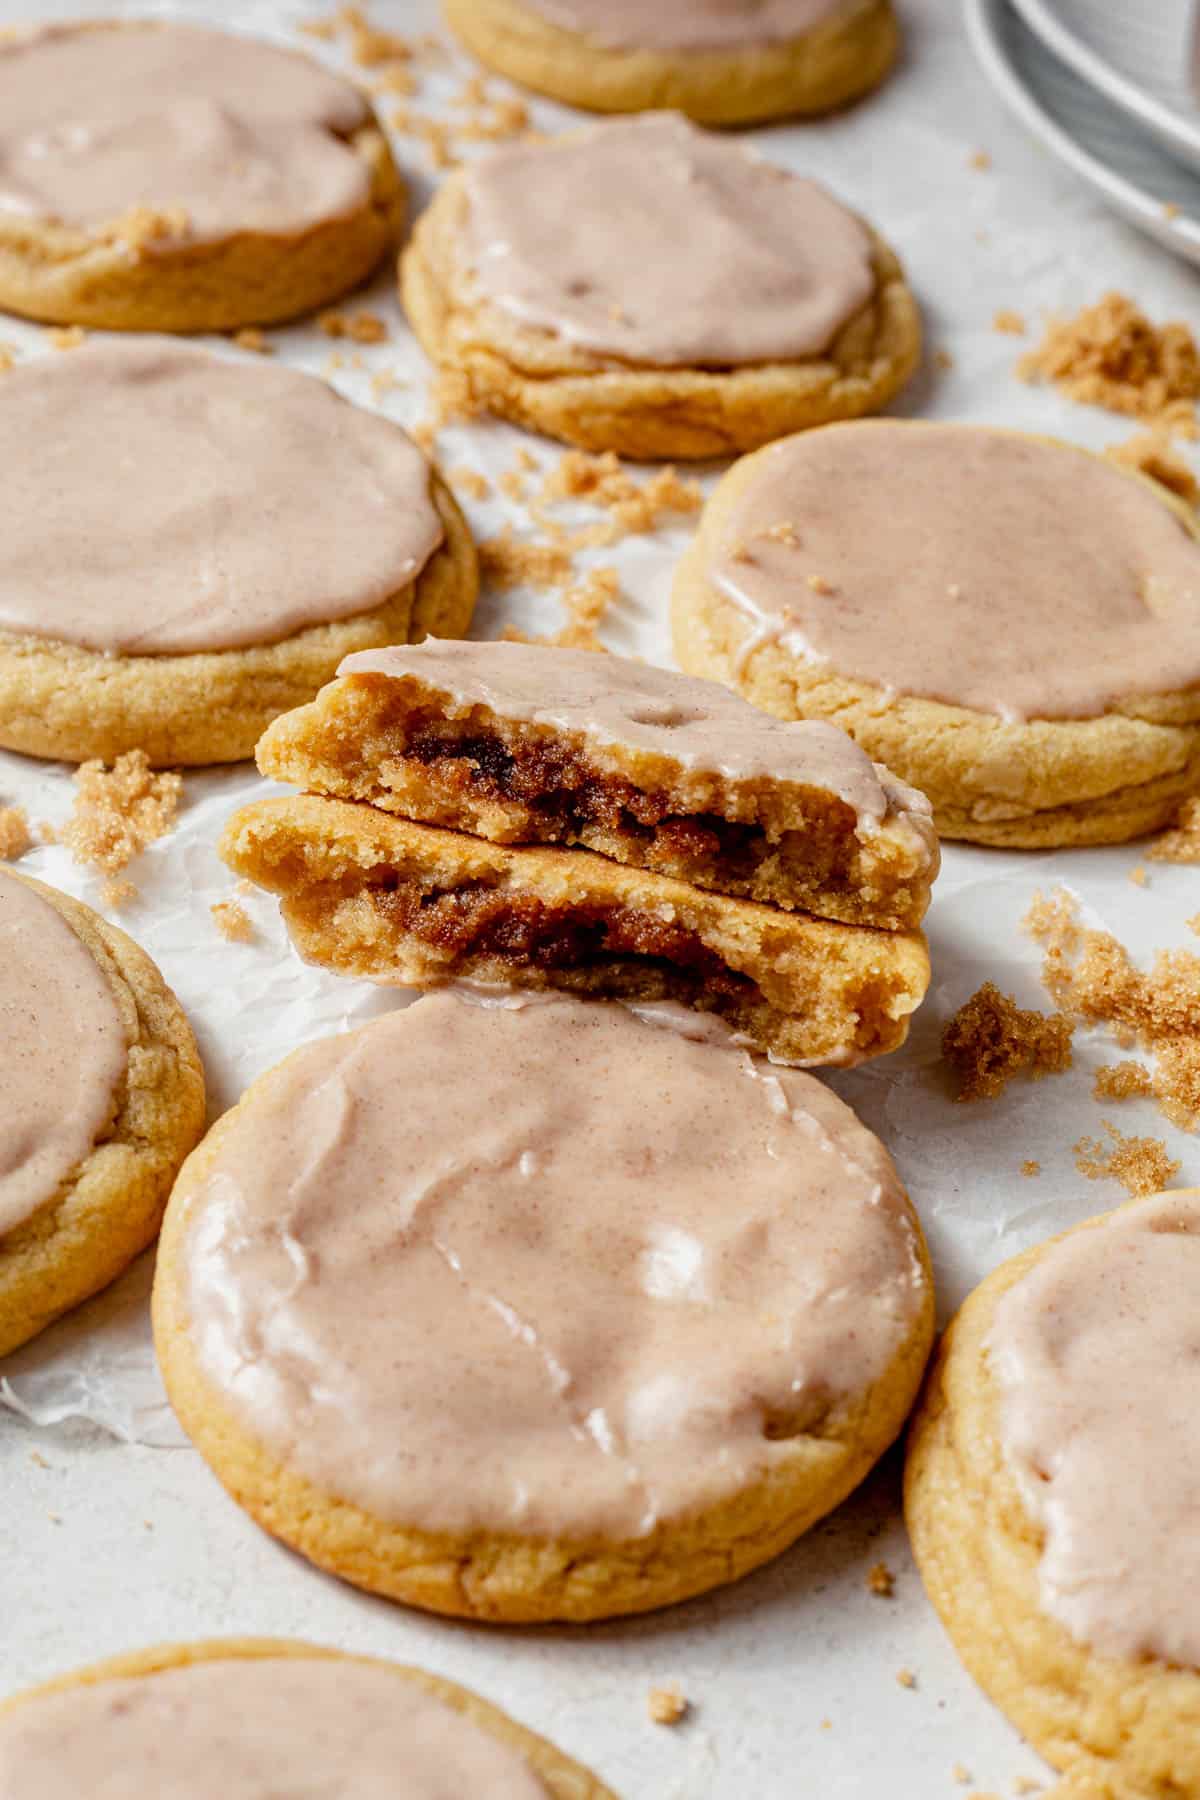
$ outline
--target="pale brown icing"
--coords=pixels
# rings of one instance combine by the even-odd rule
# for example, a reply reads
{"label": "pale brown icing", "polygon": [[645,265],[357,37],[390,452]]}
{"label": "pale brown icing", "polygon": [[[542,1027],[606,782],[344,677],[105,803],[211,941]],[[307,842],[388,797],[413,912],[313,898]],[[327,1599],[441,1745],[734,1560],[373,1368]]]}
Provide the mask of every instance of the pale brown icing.
{"label": "pale brown icing", "polygon": [[861,223],[823,188],[765,160],[728,136],[702,131],[676,114],[660,113],[608,122],[546,144],[505,149],[475,166],[466,177],[468,206],[462,276],[464,299],[481,298],[521,326],[548,333],[576,347],[643,365],[734,365],[818,356],[871,295],[874,285],[869,236]]}
{"label": "pale brown icing", "polygon": [[548,998],[495,1006],[441,993],[348,1035],[311,1045],[276,1071],[232,1123],[190,1209],[183,1280],[198,1364],[258,1443],[324,1488],[386,1520],[431,1530],[515,1532],[542,1537],[638,1536],[766,1477],[789,1453],[787,1434],[812,1429],[883,1375],[918,1320],[925,1280],[902,1191],[885,1149],[822,1084],[717,1043],[644,1024],[619,1005]]}
{"label": "pale brown icing", "polygon": [[424,457],[398,425],[340,399],[324,382],[281,367],[224,360],[188,346],[152,339],[133,343],[95,344],[21,365],[5,377],[0,437],[0,629],[126,655],[223,650],[276,641],[298,631],[374,609],[412,582],[443,537]]}
{"label": "pale brown icing", "polygon": [[370,109],[355,86],[303,55],[261,41],[192,26],[136,21],[116,27],[53,26],[0,45],[0,219],[4,214],[83,228],[109,226],[137,209],[184,215],[163,229],[171,239],[215,240],[246,230],[289,236],[361,209],[370,200],[368,167],[343,139],[367,122]]}
{"label": "pale brown icing", "polygon": [[56,909],[31,886],[0,868],[0,1042],[3,1046],[4,1095],[0,1111],[0,1238],[30,1217],[83,1162],[114,1114],[117,1090],[127,1067],[128,1041],[115,996],[101,968]]}
{"label": "pale brown icing", "polygon": [[736,50],[782,42],[802,36],[845,8],[845,0],[656,0],[652,6],[644,0],[523,0],[529,8],[562,29],[585,34],[603,47],[615,49],[673,51]]}
{"label": "pale brown icing", "polygon": [[732,781],[769,780],[827,791],[857,812],[861,836],[869,836],[886,820],[901,820],[928,844],[931,860],[937,852],[928,799],[874,762],[840,728],[818,721],[782,721],[753,707],[724,687],[619,656],[509,643],[427,639],[421,646],[396,646],[354,653],[341,661],[338,676],[380,675],[397,681],[411,676],[447,695],[453,715],[483,706],[500,717],[582,734],[590,745],[628,747],[666,757],[687,770],[714,770]]}
{"label": "pale brown icing", "polygon": [[9,1800],[126,1800],[132,1791],[163,1800],[302,1800],[341,1796],[358,1800],[547,1800],[547,1789],[520,1754],[455,1709],[382,1665],[325,1656],[208,1660],[140,1677],[115,1678],[33,1698],[0,1718],[0,1792]]}
{"label": "pale brown icing", "polygon": [[1118,700],[1185,689],[1200,682],[1200,545],[1149,485],[1076,448],[1015,433],[947,424],[868,421],[795,436],[760,452],[753,475],[723,519],[705,573],[714,586],[795,656],[894,694],[920,696],[1015,720],[1095,717]]}
{"label": "pale brown icing", "polygon": [[988,1342],[989,1362],[1002,1388],[1002,1446],[1030,1515],[1046,1535],[1038,1569],[1041,1603],[1075,1638],[1108,1655],[1152,1658],[1200,1669],[1200,1340],[1196,1322],[1196,1296],[1200,1282],[1200,1192],[1155,1197],[1054,1245],[998,1303]]}

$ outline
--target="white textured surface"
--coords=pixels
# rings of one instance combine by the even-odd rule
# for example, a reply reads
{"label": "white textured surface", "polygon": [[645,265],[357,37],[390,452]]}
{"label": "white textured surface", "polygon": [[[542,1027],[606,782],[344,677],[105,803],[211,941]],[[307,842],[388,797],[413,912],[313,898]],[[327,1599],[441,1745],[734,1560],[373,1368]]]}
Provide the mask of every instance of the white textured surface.
{"label": "white textured surface", "polygon": [[[226,1497],[165,1414],[144,1332],[146,1268],[4,1365],[12,1395],[41,1418],[74,1409],[107,1425],[43,1424],[0,1410],[0,1692],[114,1651],[162,1639],[235,1632],[289,1633],[422,1663],[469,1683],[594,1766],[625,1800],[784,1800],[801,1793],[825,1800],[929,1800],[961,1793],[951,1769],[962,1763],[978,1789],[1001,1794],[1041,1767],[965,1677],[922,1596],[899,1522],[895,1457],[836,1516],[772,1566],[734,1588],[653,1618],[583,1630],[504,1631],[452,1625],[355,1595],[265,1539]],[[877,221],[903,254],[925,308],[930,345],[953,353],[950,371],[926,365],[899,410],[1028,426],[1100,446],[1129,435],[1130,423],[1076,408],[1012,378],[1021,342],[990,329],[996,309],[1076,308],[1112,285],[1133,293],[1159,319],[1194,312],[1194,275],[1116,219],[1024,135],[988,89],[948,0],[901,0],[909,44],[905,67],[877,97],[833,122],[755,134],[764,152],[824,178]],[[1152,865],[1149,888],[1129,884],[1138,849],[1030,857],[950,848],[929,923],[936,984],[904,1053],[835,1081],[892,1146],[931,1235],[945,1308],[1010,1252],[1124,1198],[1121,1189],[1078,1177],[1069,1146],[1105,1118],[1167,1138],[1188,1179],[1200,1180],[1200,1154],[1145,1104],[1105,1109],[1090,1099],[1091,1068],[1114,1054],[1102,1044],[1080,1041],[1075,1072],[970,1109],[951,1104],[936,1060],[940,1024],[985,977],[1038,1004],[1036,950],[1015,928],[1034,890],[1064,880],[1137,951],[1196,943],[1183,922],[1199,907],[1200,871]],[[182,824],[135,868],[143,896],[121,919],[158,959],[196,1019],[218,1106],[299,1041],[359,1020],[395,1001],[301,968],[264,900],[248,902],[262,934],[256,946],[225,945],[209,921],[208,902],[234,891],[210,847],[227,812],[259,785],[243,772],[188,776]],[[614,646],[667,661],[666,594],[683,533],[669,532],[595,555],[620,566],[625,594],[609,635]],[[370,370],[398,367],[413,383],[384,397],[385,410],[410,423],[423,412],[423,361],[401,328],[389,279],[380,276],[366,302],[387,315],[396,336],[334,379],[368,402]],[[36,818],[63,819],[69,803],[69,771],[0,754],[0,801],[21,800]],[[524,439],[505,428],[479,425],[444,434],[443,461],[500,471]],[[482,635],[510,616],[538,630],[559,620],[552,597],[490,598],[478,615]],[[647,1686],[675,1677],[697,1709],[674,1733],[645,1722]],[[98,905],[98,886],[59,849],[36,851],[25,867]],[[301,15],[264,2],[252,7],[159,7],[272,31]],[[414,31],[434,24],[433,4],[392,0],[376,9],[380,24]],[[300,330],[272,335],[288,359],[320,369],[331,346]],[[864,1576],[881,1557],[898,1572],[895,1599],[872,1598]],[[40,351],[38,331],[3,319],[0,338]],[[399,149],[420,193],[429,185],[421,153],[403,139]],[[505,506],[470,507],[482,534],[501,524]],[[460,84],[461,67],[416,100],[422,108]],[[1039,1180],[1019,1176],[1024,1157],[1043,1162]],[[539,121],[553,128],[567,115],[545,105]],[[897,1684],[901,1667],[916,1672],[915,1690]],[[970,166],[976,150],[990,152],[990,170]],[[0,24],[24,14],[8,0]]]}

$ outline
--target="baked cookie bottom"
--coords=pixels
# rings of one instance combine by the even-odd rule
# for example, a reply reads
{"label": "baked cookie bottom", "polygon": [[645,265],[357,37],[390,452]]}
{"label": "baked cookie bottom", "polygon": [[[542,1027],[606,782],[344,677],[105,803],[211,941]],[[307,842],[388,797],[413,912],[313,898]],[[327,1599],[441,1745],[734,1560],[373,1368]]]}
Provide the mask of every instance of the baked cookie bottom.
{"label": "baked cookie bottom", "polygon": [[929,796],[939,836],[1003,847],[1032,849],[1122,843],[1168,824],[1183,797],[1200,788],[1200,690],[1135,700],[1096,719],[1016,722],[913,696],[888,697],[882,690],[809,663],[756,630],[752,621],[708,583],[703,572],[706,550],[702,531],[677,568],[672,606],[675,658],[684,671],[720,680],[777,717],[826,719],[847,730],[869,755]]}
{"label": "baked cookie bottom", "polygon": [[120,1680],[151,1678],[165,1672],[211,1662],[265,1660],[289,1658],[358,1662],[393,1672],[397,1680],[412,1683],[521,1755],[545,1786],[548,1800],[615,1800],[615,1796],[597,1778],[542,1737],[523,1726],[467,1688],[418,1668],[371,1657],[358,1657],[296,1640],[242,1637],[160,1646],[115,1657],[54,1679],[0,1703],[0,1719],[24,1705],[80,1687]]}
{"label": "baked cookie bottom", "polygon": [[[927,1592],[969,1673],[1065,1780],[1054,1788],[1055,1800],[1177,1800],[1200,1791],[1200,1675],[1196,1671],[1105,1656],[1078,1642],[1040,1607],[1038,1581],[1042,1534],[1026,1513],[999,1439],[1000,1392],[988,1366],[986,1342],[1000,1298],[1033,1268],[1058,1237],[1002,1265],[972,1293],[944,1335],[910,1434],[905,1474],[905,1513],[913,1550]],[[1103,1216],[1076,1230],[1104,1225]]]}
{"label": "baked cookie bottom", "polygon": [[519,0],[442,0],[446,19],[463,44],[490,68],[538,92],[582,108],[607,113],[662,109],[681,111],[704,125],[725,126],[749,124],[792,115],[829,111],[865,94],[882,80],[895,62],[900,36],[890,0],[846,0],[826,22],[790,41],[735,50],[679,51],[610,49],[583,35],[552,24]]}
{"label": "baked cookie bottom", "polygon": [[449,489],[435,471],[430,490],[445,530],[445,539],[416,579],[382,606],[350,618],[310,628],[272,644],[224,651],[155,656],[109,656],[73,645],[0,632],[0,747],[39,757],[79,761],[94,757],[109,761],[131,749],[143,750],[153,765],[195,766],[249,759],[262,731],[276,716],[310,700],[351,651],[434,636],[461,637],[469,627],[478,591],[477,558],[469,529]]}
{"label": "baked cookie bottom", "polygon": [[276,720],[258,744],[261,772],[310,793],[363,802],[416,822],[472,833],[500,844],[581,845],[620,863],[735,897],[887,930],[917,928],[928,904],[932,871],[928,845],[885,824],[867,838],[856,837],[857,814],[834,794],[761,776],[734,779],[715,769],[688,768],[628,745],[590,746],[585,733],[514,718],[481,704],[458,708],[444,692],[412,675],[399,679],[355,673],[332,684],[311,704]]}
{"label": "baked cookie bottom", "polygon": [[875,290],[871,299],[842,327],[828,351],[819,357],[730,368],[644,368],[593,355],[508,320],[492,306],[460,304],[453,293],[455,260],[460,251],[466,198],[461,178],[450,178],[418,221],[400,264],[401,298],[418,339],[432,360],[467,383],[471,405],[593,453],[611,450],[634,459],[701,459],[746,451],[795,431],[876,411],[905,384],[920,360],[921,328],[917,305],[894,252],[872,232]]}
{"label": "baked cookie bottom", "polygon": [[657,1609],[731,1582],[781,1553],[853,1490],[899,1433],[919,1386],[933,1334],[932,1282],[922,1240],[926,1305],[884,1376],[869,1389],[788,1441],[790,1454],[762,1481],[694,1515],[661,1523],[651,1535],[628,1540],[552,1540],[481,1530],[466,1535],[436,1534],[379,1518],[289,1468],[248,1433],[195,1361],[185,1292],[184,1263],[189,1203],[217,1159],[227,1121],[220,1121],[184,1169],[169,1210],[158,1257],[153,1305],[156,1347],[171,1401],[183,1427],[229,1493],[264,1529],[327,1571],[360,1588],[432,1612],[497,1623],[585,1622]]}
{"label": "baked cookie bottom", "polygon": [[0,1356],[8,1353],[114,1280],[155,1239],[173,1179],[202,1132],[205,1113],[204,1079],[194,1036],[180,1005],[150,958],[127,936],[79,902],[46,885],[9,871],[15,878],[28,882],[63,918],[104,973],[112,989],[129,1038],[128,1064],[110,1127],[78,1168],[33,1215],[0,1237]]}
{"label": "baked cookie bottom", "polygon": [[890,933],[843,925],[721,896],[579,850],[507,847],[399,819],[365,806],[315,796],[259,802],[234,815],[219,848],[231,869],[281,896],[281,914],[302,957],[341,973],[405,986],[430,987],[457,980],[642,1001],[673,1000],[724,1019],[754,1048],[800,1066],[825,1063],[851,1065],[898,1047],[929,982],[928,954],[921,933]]}
{"label": "baked cookie bottom", "polygon": [[207,332],[281,323],[338,298],[367,278],[400,239],[406,208],[405,191],[385,136],[376,123],[362,127],[346,141],[366,166],[371,188],[363,208],[290,237],[252,230],[212,242],[154,245],[133,241],[120,222],[104,230],[87,230],[0,214],[0,308],[42,322],[121,331]]}

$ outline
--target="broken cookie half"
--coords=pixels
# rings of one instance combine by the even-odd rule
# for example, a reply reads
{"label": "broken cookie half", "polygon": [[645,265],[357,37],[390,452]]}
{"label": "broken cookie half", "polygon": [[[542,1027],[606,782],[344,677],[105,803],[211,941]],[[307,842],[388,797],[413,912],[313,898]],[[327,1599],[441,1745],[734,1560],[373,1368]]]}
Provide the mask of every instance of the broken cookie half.
{"label": "broken cookie half", "polygon": [[341,972],[420,988],[461,980],[507,987],[555,988],[644,1002],[670,1000],[723,1019],[748,1045],[791,1063],[851,1064],[898,1047],[929,982],[929,964],[919,926],[938,865],[937,843],[924,797],[895,780],[833,726],[779,722],[717,686],[612,656],[508,644],[431,642],[350,657],[315,702],[277,719],[258,746],[262,771],[307,790],[304,797],[256,803],[230,821],[221,851],[236,872],[281,895],[284,917],[302,955]]}

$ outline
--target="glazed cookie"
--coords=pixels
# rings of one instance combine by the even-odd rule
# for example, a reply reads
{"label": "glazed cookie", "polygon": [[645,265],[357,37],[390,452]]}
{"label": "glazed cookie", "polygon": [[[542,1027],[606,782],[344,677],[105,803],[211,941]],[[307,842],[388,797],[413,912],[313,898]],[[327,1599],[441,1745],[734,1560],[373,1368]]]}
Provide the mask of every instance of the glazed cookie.
{"label": "glazed cookie", "polygon": [[893,66],[899,42],[891,0],[700,0],[663,0],[650,7],[641,0],[443,0],[445,16],[462,41],[488,66],[553,98],[601,112],[628,112],[668,106],[711,126],[749,124],[793,114],[819,113],[843,105],[873,88]]}
{"label": "glazed cookie", "polygon": [[1017,1257],[993,1273],[969,1299],[948,1331],[911,1437],[906,1474],[906,1510],[915,1553],[927,1590],[969,1671],[1065,1779],[1053,1792],[1064,1800],[1162,1800],[1200,1793],[1200,1536],[1195,1500],[1200,1474],[1200,1372],[1195,1323],[1195,1292],[1200,1273],[1200,1189],[1135,1202]]}
{"label": "glazed cookie", "polygon": [[351,650],[467,629],[477,590],[476,558],[468,529],[447,488],[400,426],[346,402],[320,380],[269,364],[224,360],[190,346],[153,341],[94,345],[21,365],[5,376],[0,437],[0,745],[37,756],[78,760],[142,749],[155,764],[202,764],[247,758],[264,726],[277,714],[310,698]]}
{"label": "glazed cookie", "polygon": [[919,357],[920,324],[915,302],[891,248],[823,188],[673,114],[604,123],[551,141],[503,150],[447,179],[419,221],[401,264],[402,297],[417,335],[431,358],[466,382],[479,407],[584,448],[641,457],[703,458],[748,449],[791,431],[876,410],[908,379]]}
{"label": "glazed cookie", "polygon": [[367,276],[399,238],[405,197],[386,139],[367,98],[356,86],[303,55],[266,42],[198,27],[144,19],[49,26],[0,35],[0,307],[39,320],[117,330],[210,331],[286,320],[344,293]]}
{"label": "glazed cookie", "polygon": [[170,1646],[126,1655],[68,1675],[0,1705],[0,1789],[7,1800],[73,1800],[84,1791],[95,1800],[124,1800],[133,1786],[162,1800],[272,1800],[293,1795],[353,1796],[355,1800],[445,1800],[448,1795],[487,1795],[489,1800],[615,1800],[609,1790],[581,1766],[466,1688],[418,1669],[329,1650],[290,1640],[236,1639]]}
{"label": "glazed cookie", "polygon": [[1157,484],[1071,445],[1024,434],[965,425],[873,421],[795,437],[737,463],[717,488],[676,577],[673,611],[676,656],[686,670],[723,680],[776,716],[836,719],[866,750],[929,796],[941,835],[1015,848],[1120,842],[1159,827],[1200,783],[1200,546],[1193,512]]}
{"label": "glazed cookie", "polygon": [[171,1183],[203,1129],[205,1102],[202,1070],[190,1026],[155,965],[127,936],[66,895],[0,866],[0,1032],[4,1045],[5,1099],[0,1114],[0,1355],[7,1353],[116,1278],[155,1237]]}
{"label": "glazed cookie", "polygon": [[716,685],[618,656],[505,642],[475,643],[428,640],[422,645],[356,653],[313,703],[278,718],[255,752],[261,772],[310,793],[363,802],[422,823],[473,833],[498,843],[581,845],[629,866],[646,868],[715,892],[883,929],[915,928],[925,915],[940,859],[927,801],[867,758],[844,732],[821,722],[780,722]]}
{"label": "glazed cookie", "polygon": [[808,1075],[772,1067],[668,1014],[649,1024],[622,1006],[551,998],[496,1003],[445,993],[299,1051],[255,1084],[185,1165],[169,1207],[153,1297],[156,1345],[175,1412],[230,1493],[268,1530],[321,1566],[366,1589],[435,1611],[498,1621],[587,1620],[651,1609],[730,1581],[785,1549],[861,1480],[898,1431],[917,1390],[932,1334],[932,1289],[921,1232],[886,1150],[828,1089]]}

